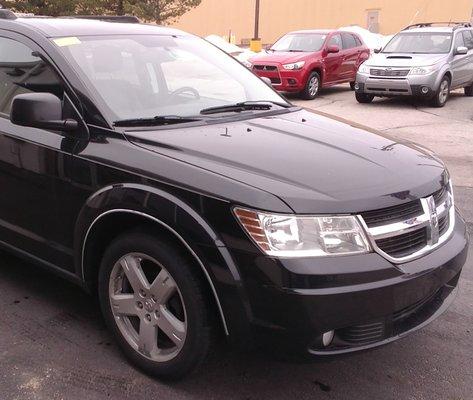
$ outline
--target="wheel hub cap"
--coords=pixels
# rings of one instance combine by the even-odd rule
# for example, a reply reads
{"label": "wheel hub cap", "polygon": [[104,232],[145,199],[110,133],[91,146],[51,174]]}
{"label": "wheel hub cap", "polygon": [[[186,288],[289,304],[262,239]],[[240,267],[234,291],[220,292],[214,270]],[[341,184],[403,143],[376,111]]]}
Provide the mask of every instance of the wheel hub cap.
{"label": "wheel hub cap", "polygon": [[111,309],[120,332],[131,347],[144,356],[154,361],[161,362],[168,361],[177,356],[185,342],[187,331],[187,322],[185,306],[178,286],[168,271],[156,260],[144,254],[131,253],[122,257],[115,265],[110,276],[109,289],[109,296]]}

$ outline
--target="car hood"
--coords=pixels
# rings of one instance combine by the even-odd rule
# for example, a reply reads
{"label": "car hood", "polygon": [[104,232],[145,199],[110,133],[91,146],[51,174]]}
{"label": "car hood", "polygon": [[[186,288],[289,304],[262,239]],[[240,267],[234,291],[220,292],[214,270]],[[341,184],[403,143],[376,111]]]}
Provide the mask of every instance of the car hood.
{"label": "car hood", "polygon": [[[278,197],[297,213],[355,212],[382,208],[406,202],[428,195],[441,188],[445,175],[443,163],[427,150],[376,133],[365,128],[304,110],[279,115],[227,123],[185,128],[181,126],[177,128],[144,131],[124,132],[129,141],[146,149],[226,177],[272,194]],[[195,182],[195,187],[199,189],[199,182]]]}
{"label": "car hood", "polygon": [[369,60],[365,64],[369,66],[392,67],[407,67],[428,66],[433,65],[439,62],[448,56],[444,54],[417,54],[395,53],[379,53],[371,56]]}
{"label": "car hood", "polygon": [[311,57],[315,57],[321,53],[319,52],[310,52],[312,53],[304,52],[270,52],[265,54],[259,54],[255,57],[253,57],[249,60],[253,63],[259,64],[272,63],[278,63],[283,64],[292,63],[304,60]]}

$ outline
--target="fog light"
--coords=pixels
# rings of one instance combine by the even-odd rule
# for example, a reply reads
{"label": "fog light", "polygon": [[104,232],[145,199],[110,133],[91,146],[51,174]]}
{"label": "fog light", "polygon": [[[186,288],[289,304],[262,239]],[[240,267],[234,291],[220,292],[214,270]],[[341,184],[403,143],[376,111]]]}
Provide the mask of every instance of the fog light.
{"label": "fog light", "polygon": [[422,94],[427,94],[429,92],[429,88],[427,87],[422,87],[421,90]]}
{"label": "fog light", "polygon": [[322,342],[324,346],[324,347],[328,347],[331,343],[334,337],[334,330],[326,332],[322,335]]}
{"label": "fog light", "polygon": [[360,88],[360,87],[359,83],[355,83],[355,87],[354,85],[355,90],[359,90]]}

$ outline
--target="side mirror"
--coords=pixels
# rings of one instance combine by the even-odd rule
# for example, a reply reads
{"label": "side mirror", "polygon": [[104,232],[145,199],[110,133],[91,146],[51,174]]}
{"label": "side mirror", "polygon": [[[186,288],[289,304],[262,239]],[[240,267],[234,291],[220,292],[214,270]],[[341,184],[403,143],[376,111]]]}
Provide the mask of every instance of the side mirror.
{"label": "side mirror", "polygon": [[339,46],[335,45],[329,45],[326,50],[328,54],[333,53],[339,53],[340,51],[340,50]]}
{"label": "side mirror", "polygon": [[463,46],[458,46],[460,47],[457,47],[455,51],[455,55],[464,55],[468,53],[468,48]]}
{"label": "side mirror", "polygon": [[28,93],[18,95],[13,98],[10,114],[10,119],[13,124],[21,126],[67,132],[77,130],[78,126],[78,122],[71,119],[63,119],[62,115],[63,111],[62,104],[59,98],[49,93]]}
{"label": "side mirror", "polygon": [[372,51],[377,54],[381,52],[382,48],[380,47],[376,48]]}

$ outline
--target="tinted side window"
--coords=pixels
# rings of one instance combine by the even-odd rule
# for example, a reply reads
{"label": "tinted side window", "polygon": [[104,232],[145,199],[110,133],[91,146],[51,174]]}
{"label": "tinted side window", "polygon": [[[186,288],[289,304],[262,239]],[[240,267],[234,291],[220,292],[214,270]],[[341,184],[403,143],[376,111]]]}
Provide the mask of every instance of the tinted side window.
{"label": "tinted side window", "polygon": [[345,33],[343,33],[342,36],[343,44],[343,48],[346,49],[350,49],[356,47],[357,47],[357,45],[353,35]]}
{"label": "tinted side window", "polygon": [[341,35],[339,34],[334,34],[330,39],[328,43],[329,46],[335,45],[339,47],[341,49],[343,48],[342,43]]}
{"label": "tinted side window", "polygon": [[468,30],[462,32],[465,45],[468,49],[473,49],[473,38],[472,31]]}
{"label": "tinted side window", "polygon": [[359,37],[355,35],[353,35],[354,38],[358,47],[363,45],[362,44],[362,43]]}
{"label": "tinted side window", "polygon": [[52,93],[61,98],[63,94],[63,90],[60,81],[54,71],[42,60],[39,57],[33,56],[33,50],[19,42],[6,38],[0,37],[0,113],[9,114],[11,103],[14,97],[19,94],[34,92],[47,92]]}

